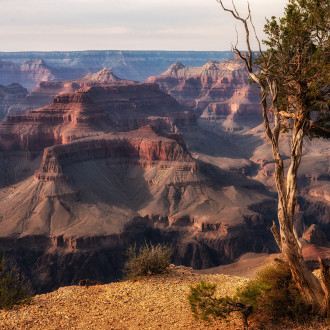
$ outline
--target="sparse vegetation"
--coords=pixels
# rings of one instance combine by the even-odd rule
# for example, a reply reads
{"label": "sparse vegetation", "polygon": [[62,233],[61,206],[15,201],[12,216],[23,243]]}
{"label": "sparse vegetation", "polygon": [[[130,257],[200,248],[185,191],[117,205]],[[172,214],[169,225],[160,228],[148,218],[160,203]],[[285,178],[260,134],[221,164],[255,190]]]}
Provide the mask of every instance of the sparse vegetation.
{"label": "sparse vegetation", "polygon": [[232,298],[227,296],[218,298],[215,296],[216,288],[216,284],[206,283],[202,281],[195,286],[190,286],[191,292],[188,296],[188,298],[191,308],[193,314],[196,319],[200,318],[205,321],[211,323],[210,317],[217,318],[225,318],[233,312],[240,312],[243,318],[243,322],[247,327],[247,320],[252,311],[252,306],[247,304],[242,304],[239,300],[237,296]]}
{"label": "sparse vegetation", "polygon": [[124,272],[127,279],[135,279],[141,276],[151,275],[158,274],[162,273],[167,270],[170,264],[172,255],[174,251],[172,247],[166,244],[160,244],[154,245],[146,243],[138,248],[136,245],[130,246],[126,252],[128,258],[124,266]]}
{"label": "sparse vegetation", "polygon": [[3,254],[2,259],[0,265],[0,309],[10,309],[14,305],[26,302],[29,300],[29,297],[26,290],[22,284],[20,280],[18,275],[14,273],[14,270],[12,269],[8,271],[5,270],[5,254]]}
{"label": "sparse vegetation", "polygon": [[[274,175],[275,183],[278,194],[278,214],[279,229],[274,221],[271,231],[280,250],[288,263],[300,293],[312,305],[313,313],[323,317],[330,317],[330,267],[319,257],[322,275],[321,280],[315,277],[308,268],[303,258],[302,249],[295,227],[295,214],[298,203],[298,171],[303,157],[303,144],[305,136],[330,138],[329,83],[330,78],[329,61],[330,44],[329,40],[330,18],[330,5],[328,0],[289,0],[284,10],[284,16],[278,19],[274,16],[267,20],[264,29],[267,38],[263,42],[267,49],[263,51],[252,19],[250,6],[248,5],[248,15],[244,17],[238,11],[233,0],[231,7],[226,7],[223,0],[217,0],[224,11],[231,13],[234,18],[242,23],[245,31],[245,41],[247,52],[243,52],[238,49],[238,38],[233,50],[241,59],[245,65],[252,82],[257,84],[260,89],[262,114],[265,132],[271,143],[272,152],[274,161]],[[284,163],[281,132],[287,132],[291,139],[289,164]],[[252,34],[259,47],[259,55],[255,62],[250,40]]]}
{"label": "sparse vegetation", "polygon": [[195,287],[191,286],[191,292],[188,297],[191,308],[194,316],[210,322],[210,318],[225,317],[234,312],[240,312],[247,327],[250,315],[254,323],[263,323],[287,319],[300,322],[304,321],[309,315],[309,306],[304,301],[293,279],[289,266],[283,262],[277,262],[264,268],[258,273],[256,278],[252,280],[246,285],[242,289],[238,289],[236,293],[233,297],[215,297],[216,285],[202,282]]}

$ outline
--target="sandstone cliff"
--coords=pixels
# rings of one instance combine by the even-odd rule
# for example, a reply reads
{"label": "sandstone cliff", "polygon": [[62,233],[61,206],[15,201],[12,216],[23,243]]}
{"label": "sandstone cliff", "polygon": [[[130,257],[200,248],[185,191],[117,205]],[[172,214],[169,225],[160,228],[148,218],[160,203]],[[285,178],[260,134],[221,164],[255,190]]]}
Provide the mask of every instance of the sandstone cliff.
{"label": "sandstone cliff", "polygon": [[135,129],[144,125],[151,124],[160,127],[171,127],[194,123],[195,119],[194,115],[182,107],[170,96],[162,92],[156,84],[142,84],[118,80],[118,84],[106,85],[101,85],[97,87],[89,87],[90,79],[81,81],[82,88],[72,93],[61,94],[54,99],[53,103],[43,108],[29,111],[25,115],[9,116],[0,126],[0,150],[25,150],[36,151],[55,144],[63,144],[79,138],[117,130]]}
{"label": "sandstone cliff", "polygon": [[59,81],[41,81],[36,88],[17,104],[9,108],[9,115],[25,114],[27,111],[43,107],[51,103],[56,96],[60,94],[71,93],[79,89],[88,87],[104,85],[129,84],[133,84],[134,82],[129,80],[121,79],[114,75],[112,71],[108,69],[102,69],[102,70],[93,74],[89,74],[81,78],[71,80]]}
{"label": "sandstone cliff", "polygon": [[40,58],[28,59],[25,58],[21,63],[15,63],[10,61],[6,61],[0,60],[0,83],[5,85],[13,83],[18,83],[26,87],[30,91],[34,89],[40,81],[48,81],[58,79],[58,80],[65,79],[73,79],[81,76],[89,72],[88,68],[68,68],[52,67],[47,64],[44,60]]}
{"label": "sandstone cliff", "polygon": [[0,150],[14,151],[15,150],[22,150],[37,151],[52,145],[66,143],[72,140],[86,136],[97,134],[104,131],[100,127],[111,128],[108,114],[91,101],[87,94],[83,93],[75,93],[71,94],[65,94],[56,98],[52,104],[43,108],[36,110],[30,110],[26,115],[8,116],[4,122],[0,125]]}
{"label": "sandstone cliff", "polygon": [[188,67],[178,62],[175,63],[160,75],[148,78],[146,82],[153,82],[159,84],[161,89],[173,96],[183,105],[192,107],[200,114],[202,119],[220,122],[225,129],[238,129],[247,126],[252,127],[261,122],[259,100],[257,94],[249,84],[249,78],[243,62],[237,59],[220,62],[211,61],[200,67]]}

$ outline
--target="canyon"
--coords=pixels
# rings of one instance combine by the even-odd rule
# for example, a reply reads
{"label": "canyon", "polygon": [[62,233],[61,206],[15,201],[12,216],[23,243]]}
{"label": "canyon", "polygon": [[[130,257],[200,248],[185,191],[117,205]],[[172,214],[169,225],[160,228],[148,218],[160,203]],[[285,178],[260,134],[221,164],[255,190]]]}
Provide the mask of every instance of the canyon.
{"label": "canyon", "polygon": [[[219,62],[206,60],[201,67],[184,65],[176,61],[162,74],[150,77],[143,83],[119,78],[112,70],[104,69],[81,78],[56,81],[41,81],[37,88],[9,108],[9,113],[0,126],[0,247],[34,292],[45,292],[64,285],[74,284],[85,278],[107,282],[120,278],[127,247],[132,244],[167,242],[175,247],[174,263],[201,269],[215,267],[233,262],[246,252],[273,253],[279,251],[269,229],[276,218],[276,195],[273,182],[273,162],[270,146],[262,128],[258,95],[249,84],[247,75],[242,64],[236,58]],[[299,173],[300,196],[295,225],[311,264],[319,252],[329,257],[328,243],[330,239],[329,170],[330,151],[326,140],[305,141],[303,159]],[[289,159],[289,137],[283,133],[284,158],[286,167]]]}

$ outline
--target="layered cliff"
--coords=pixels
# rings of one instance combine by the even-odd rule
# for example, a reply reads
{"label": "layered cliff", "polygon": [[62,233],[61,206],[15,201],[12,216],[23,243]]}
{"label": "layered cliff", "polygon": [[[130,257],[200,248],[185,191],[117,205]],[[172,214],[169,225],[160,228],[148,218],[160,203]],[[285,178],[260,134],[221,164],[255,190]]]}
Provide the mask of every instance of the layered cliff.
{"label": "layered cliff", "polygon": [[117,130],[135,129],[148,124],[152,124],[159,127],[171,127],[194,123],[195,119],[193,114],[187,111],[170,96],[162,92],[156,84],[141,84],[130,82],[126,83],[121,81],[117,85],[90,87],[86,86],[72,93],[62,94],[56,97],[51,105],[35,110],[30,110],[25,115],[8,116],[0,126],[0,150],[25,150],[36,151],[55,144],[64,144],[79,138]]}
{"label": "layered cliff", "polygon": [[26,57],[21,63],[15,63],[10,61],[6,61],[0,60],[0,83],[5,85],[13,83],[18,83],[26,87],[30,91],[34,89],[41,81],[49,81],[57,79],[59,80],[66,79],[73,79],[82,76],[90,71],[86,68],[66,68],[52,67],[46,63],[43,59],[39,58],[30,59]]}
{"label": "layered cliff", "polygon": [[243,62],[237,59],[220,62],[211,61],[200,67],[188,67],[178,62],[175,63],[160,75],[148,78],[146,82],[151,82],[159,84],[162,90],[168,93],[178,100],[183,105],[192,107],[200,114],[202,119],[214,121],[219,121],[225,129],[237,129],[246,126],[253,127],[260,122],[261,118],[260,113],[259,99],[257,94],[249,84],[249,78]]}
{"label": "layered cliff", "polygon": [[54,102],[50,105],[40,109],[29,111],[26,115],[8,116],[0,126],[0,150],[5,151],[25,150],[32,151],[37,151],[52,145],[66,143],[72,140],[86,136],[97,134],[97,132],[103,132],[102,127],[109,130],[111,126],[108,115],[105,111],[101,109],[90,99],[86,93],[78,93],[65,94],[54,99]]}
{"label": "layered cliff", "polygon": [[[74,142],[45,148],[41,165],[40,170],[36,172],[35,177],[45,181],[61,181],[69,179],[63,175],[63,167],[75,163],[105,158],[110,158],[117,159],[120,163],[122,158],[130,164],[138,164],[144,167],[151,167],[154,161],[171,161],[190,162],[193,160],[186,151],[185,145],[178,139],[173,139],[157,136],[151,126],[143,127],[136,131],[132,131],[125,133],[118,133],[116,132],[89,138],[80,139]],[[181,146],[178,142],[181,142]]]}
{"label": "layered cliff", "polygon": [[137,84],[106,86],[102,87],[95,87],[89,88],[87,92],[90,98],[103,109],[108,112],[112,121],[118,125],[122,129],[134,129],[148,124],[152,124],[159,127],[169,127],[194,125],[196,121],[195,117],[192,112],[188,110],[177,102],[174,98],[160,90],[158,84],[136,83]]}
{"label": "layered cliff", "polygon": [[[134,241],[142,242],[147,239],[154,241],[168,241],[176,246],[175,261],[179,263],[202,268],[230,262],[247,250],[256,251],[274,251],[275,247],[267,230],[271,223],[271,215],[255,205],[274,203],[260,184],[236,174],[221,170],[192,158],[179,134],[166,135],[157,133],[150,126],[129,132],[114,132],[76,140],[66,144],[52,146],[45,149],[40,167],[33,176],[12,186],[0,189],[0,222],[1,230],[0,247],[10,256],[37,290],[47,290],[51,287],[72,283],[81,277],[75,273],[63,276],[65,269],[71,269],[69,265],[77,264],[81,258],[86,260],[85,266],[93,268],[94,276],[103,276],[104,266],[108,269],[108,278],[113,279],[120,276],[118,272],[124,259],[123,250]],[[108,254],[101,267],[95,263],[95,258],[102,258]],[[86,269],[79,274],[90,278],[91,273]]]}
{"label": "layered cliff", "polygon": [[17,104],[9,108],[9,115],[14,115],[23,114],[30,110],[41,108],[51,103],[56,96],[61,94],[70,93],[82,88],[105,85],[125,84],[126,85],[135,83],[132,81],[121,79],[114,75],[112,71],[104,68],[100,71],[93,74],[89,74],[81,78],[71,80],[59,81],[41,81],[36,88]]}

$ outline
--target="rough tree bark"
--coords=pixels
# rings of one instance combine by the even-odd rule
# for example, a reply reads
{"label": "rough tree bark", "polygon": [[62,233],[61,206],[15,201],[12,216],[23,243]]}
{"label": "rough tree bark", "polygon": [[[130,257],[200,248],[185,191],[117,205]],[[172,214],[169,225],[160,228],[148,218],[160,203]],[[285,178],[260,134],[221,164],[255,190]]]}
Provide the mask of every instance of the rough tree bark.
{"label": "rough tree bark", "polygon": [[[222,0],[217,0],[223,10],[232,14],[236,20],[241,21],[245,30],[247,52],[241,52],[237,47],[237,43],[233,47],[233,51],[244,61],[251,79],[260,86],[261,96],[262,115],[266,134],[270,141],[272,146],[272,150],[275,167],[275,182],[278,194],[278,220],[280,229],[279,233],[274,221],[271,230],[279,248],[289,265],[294,280],[302,294],[312,306],[313,312],[323,316],[330,316],[330,273],[329,268],[323,260],[319,259],[322,273],[322,284],[307,267],[303,258],[301,245],[294,227],[294,216],[297,203],[298,192],[297,185],[297,172],[301,161],[302,155],[303,139],[310,128],[312,124],[307,115],[308,111],[299,108],[296,114],[290,114],[279,111],[278,106],[278,91],[277,82],[268,69],[270,65],[271,56],[265,56],[263,52],[252,21],[250,8],[248,4],[248,14],[246,18],[242,18],[236,9],[234,1],[232,1],[233,9],[229,9],[224,6]],[[285,178],[285,172],[283,160],[280,153],[279,139],[281,128],[281,119],[289,117],[294,121],[292,132],[291,145],[291,162]],[[256,39],[259,45],[259,52],[263,62],[262,72],[256,72],[253,63],[253,55],[250,44],[250,39],[249,22],[251,25]],[[271,124],[268,118],[269,111],[273,116],[273,121]]]}

